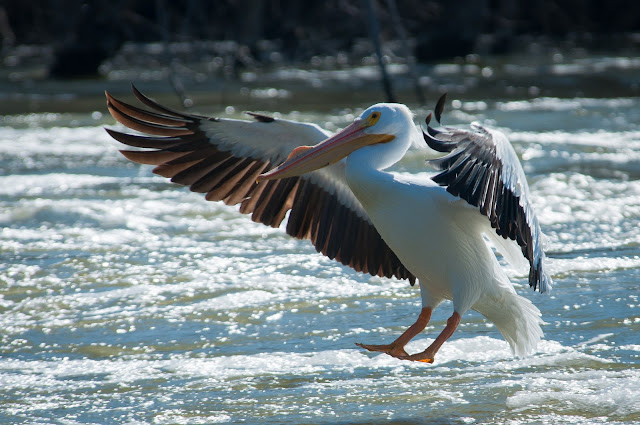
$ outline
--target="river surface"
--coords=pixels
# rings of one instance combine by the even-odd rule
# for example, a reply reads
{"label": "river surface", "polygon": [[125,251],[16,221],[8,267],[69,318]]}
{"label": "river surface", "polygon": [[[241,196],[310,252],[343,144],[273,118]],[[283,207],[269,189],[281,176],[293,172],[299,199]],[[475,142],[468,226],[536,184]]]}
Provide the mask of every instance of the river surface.
{"label": "river surface", "polygon": [[[414,321],[420,309],[419,291],[407,283],[359,274],[319,255],[309,243],[288,238],[283,230],[264,227],[239,214],[236,208],[210,202],[124,159],[103,126],[119,128],[104,110],[3,115],[0,124],[0,424],[168,424],[253,423],[280,424],[632,424],[640,420],[640,100],[634,97],[538,96],[534,93],[467,100],[463,94],[448,104],[444,123],[463,126],[475,120],[502,130],[510,137],[527,173],[536,212],[547,241],[548,266],[556,285],[549,296],[530,291],[525,274],[509,273],[519,293],[531,299],[543,313],[545,337],[535,354],[515,359],[496,329],[475,312],[467,313],[457,333],[443,346],[433,365],[405,362],[357,348],[354,343],[389,343]],[[334,107],[329,103],[293,105],[279,89],[264,88],[273,108],[286,118],[317,122],[332,131],[342,127],[368,104]],[[437,309],[427,330],[407,346],[409,352],[422,351],[444,326],[452,307],[447,302]],[[399,172],[426,173],[423,153],[411,155],[394,168]],[[200,112],[240,118],[244,105],[221,103]],[[417,119],[423,120],[428,110],[413,104]],[[111,83],[125,93],[128,83]]]}

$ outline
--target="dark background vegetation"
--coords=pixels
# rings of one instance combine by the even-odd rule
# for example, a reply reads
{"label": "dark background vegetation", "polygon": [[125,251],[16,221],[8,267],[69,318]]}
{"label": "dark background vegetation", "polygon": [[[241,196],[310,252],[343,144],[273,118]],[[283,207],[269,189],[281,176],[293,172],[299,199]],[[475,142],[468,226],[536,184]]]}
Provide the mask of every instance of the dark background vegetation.
{"label": "dark background vegetation", "polygon": [[[99,63],[117,52],[124,42],[223,40],[236,42],[248,50],[238,50],[239,60],[265,62],[273,60],[271,49],[279,51],[278,60],[304,62],[316,55],[353,51],[355,40],[370,37],[366,0],[291,1],[281,0],[37,0],[23,1],[9,0],[0,3],[0,32],[4,49],[19,45],[50,45],[54,50],[50,65],[51,76],[97,73]],[[429,62],[471,53],[500,54],[520,49],[528,40],[541,38],[559,43],[569,43],[592,49],[634,48],[639,38],[633,34],[640,29],[640,1],[634,0],[373,0],[382,40],[400,39],[405,35],[418,62]]]}
{"label": "dark background vegetation", "polygon": [[[640,42],[640,0],[337,0],[315,1],[257,0],[0,0],[0,115],[27,111],[86,110],[103,108],[103,90],[116,94],[128,90],[128,82],[143,84],[145,92],[179,98],[183,106],[233,104],[248,108],[283,108],[270,103],[283,97],[275,90],[275,100],[265,88],[286,88],[290,101],[319,103],[319,96],[342,96],[345,103],[379,101],[425,101],[444,92],[479,99],[489,95],[515,98],[545,96],[632,96],[640,94],[640,66],[635,59]],[[381,75],[351,73],[350,82],[336,74],[315,74],[310,78],[280,74],[276,70],[352,70],[361,66],[377,66]],[[386,71],[380,63],[402,65]],[[606,58],[601,61],[584,61],[594,55]],[[439,64],[453,64],[457,69],[437,68]]]}

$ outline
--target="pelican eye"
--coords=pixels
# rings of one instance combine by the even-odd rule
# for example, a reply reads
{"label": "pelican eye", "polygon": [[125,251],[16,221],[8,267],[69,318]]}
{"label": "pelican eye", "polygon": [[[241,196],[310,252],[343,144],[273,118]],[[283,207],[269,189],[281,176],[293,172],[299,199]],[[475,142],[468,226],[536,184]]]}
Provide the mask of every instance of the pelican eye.
{"label": "pelican eye", "polygon": [[377,121],[380,119],[381,113],[377,111],[371,113],[368,118],[367,121],[368,126],[371,126],[377,123]]}

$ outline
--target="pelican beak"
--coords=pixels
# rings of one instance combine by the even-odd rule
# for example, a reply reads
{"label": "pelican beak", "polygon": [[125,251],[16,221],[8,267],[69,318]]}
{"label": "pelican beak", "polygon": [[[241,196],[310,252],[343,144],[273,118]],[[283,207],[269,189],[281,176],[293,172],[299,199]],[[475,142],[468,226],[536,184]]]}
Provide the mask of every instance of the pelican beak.
{"label": "pelican beak", "polygon": [[281,165],[257,177],[257,182],[297,176],[328,166],[344,158],[354,151],[363,147],[379,143],[388,143],[396,137],[388,134],[370,134],[363,131],[368,127],[372,126],[368,120],[358,119],[338,133],[313,146],[301,146],[295,149]]}

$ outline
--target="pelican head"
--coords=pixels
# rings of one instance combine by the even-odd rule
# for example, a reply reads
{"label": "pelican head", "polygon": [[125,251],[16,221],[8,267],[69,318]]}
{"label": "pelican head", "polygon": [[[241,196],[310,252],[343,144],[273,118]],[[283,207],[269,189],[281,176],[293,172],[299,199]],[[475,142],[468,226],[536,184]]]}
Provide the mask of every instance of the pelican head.
{"label": "pelican head", "polygon": [[412,137],[416,131],[411,112],[405,105],[390,103],[382,103],[371,106],[366,110],[348,126],[339,132],[314,146],[301,146],[295,149],[282,164],[268,172],[258,176],[257,181],[270,180],[298,176],[330,165],[348,156],[355,151],[362,150],[375,168],[382,169],[387,167],[398,161],[405,154],[411,143]]}

